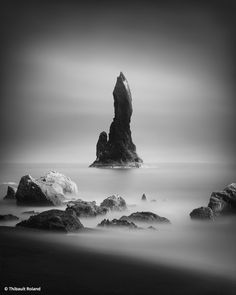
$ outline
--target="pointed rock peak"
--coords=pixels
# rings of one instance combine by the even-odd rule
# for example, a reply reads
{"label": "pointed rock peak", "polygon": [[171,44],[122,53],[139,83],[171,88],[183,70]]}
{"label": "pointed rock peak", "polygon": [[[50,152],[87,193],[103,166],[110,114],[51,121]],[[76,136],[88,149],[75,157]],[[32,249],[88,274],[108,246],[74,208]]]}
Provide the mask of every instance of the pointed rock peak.
{"label": "pointed rock peak", "polygon": [[102,132],[99,137],[97,144],[96,156],[97,156],[96,160],[90,167],[103,167],[101,166],[114,167],[118,166],[127,167],[140,167],[142,162],[136,152],[136,147],[132,141],[130,126],[130,124],[132,113],[132,98],[128,82],[121,71],[117,79],[113,92],[114,104],[114,111],[115,115],[111,124],[109,132],[109,136],[107,136],[106,132]]}
{"label": "pointed rock peak", "polygon": [[124,72],[120,72],[119,78],[123,79],[122,80],[122,81],[126,81],[126,79],[123,73]]}

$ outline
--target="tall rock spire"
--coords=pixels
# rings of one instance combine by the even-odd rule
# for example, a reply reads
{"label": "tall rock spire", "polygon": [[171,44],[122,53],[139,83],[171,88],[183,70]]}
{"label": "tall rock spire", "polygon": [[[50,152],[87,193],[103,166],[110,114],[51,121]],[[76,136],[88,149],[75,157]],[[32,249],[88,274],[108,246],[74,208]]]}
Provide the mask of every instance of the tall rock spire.
{"label": "tall rock spire", "polygon": [[130,126],[130,122],[133,110],[132,107],[132,99],[131,92],[129,87],[128,82],[123,73],[121,72],[117,79],[115,87],[113,91],[114,103],[114,109],[115,115],[113,121],[110,126],[109,137],[107,140],[107,135],[104,130],[100,135],[97,144],[96,159],[94,163],[89,166],[92,167],[112,167],[116,166],[129,167],[141,167],[142,160],[138,156],[136,152],[136,147],[132,141]]}

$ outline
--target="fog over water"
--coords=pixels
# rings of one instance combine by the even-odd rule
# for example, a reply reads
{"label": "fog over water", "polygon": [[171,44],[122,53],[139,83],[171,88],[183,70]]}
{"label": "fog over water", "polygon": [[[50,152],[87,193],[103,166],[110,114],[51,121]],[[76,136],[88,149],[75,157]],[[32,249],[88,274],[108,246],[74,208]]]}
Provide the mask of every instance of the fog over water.
{"label": "fog over water", "polygon": [[[90,251],[100,252],[115,255],[120,255],[156,264],[164,264],[176,268],[188,269],[194,271],[200,271],[232,280],[236,280],[235,249],[236,244],[235,233],[235,217],[221,218],[214,222],[198,222],[190,220],[189,214],[194,207],[206,206],[212,191],[223,189],[225,185],[234,181],[236,167],[219,164],[158,164],[148,168],[123,170],[119,169],[100,169],[88,168],[84,165],[45,165],[13,164],[4,166],[5,173],[0,175],[1,182],[8,180],[18,183],[22,175],[29,173],[37,178],[50,168],[54,168],[75,180],[79,189],[78,195],[71,197],[90,201],[94,200],[99,204],[105,198],[115,193],[119,194],[124,197],[128,205],[128,210],[123,212],[111,212],[106,215],[95,218],[80,218],[83,225],[96,230],[91,232],[65,235],[58,237],[54,235],[47,235],[46,239],[58,239],[62,246],[71,245],[78,248],[82,247]],[[164,225],[154,224],[157,230],[147,230],[148,225],[137,223],[144,230],[106,230],[96,227],[103,218],[119,218],[124,215],[128,215],[137,211],[151,211],[161,216],[167,217],[171,221],[171,225]],[[44,211],[53,207],[38,207],[16,206],[15,201],[1,201],[0,202],[0,214],[11,213],[16,215],[27,220],[28,216],[21,213],[28,210]],[[142,202],[141,197],[144,192],[148,198],[148,202]],[[1,187],[1,200],[6,191],[6,185]],[[16,222],[0,223],[13,226]],[[39,240],[46,238],[42,235],[38,235]],[[57,208],[63,210],[66,206]]]}

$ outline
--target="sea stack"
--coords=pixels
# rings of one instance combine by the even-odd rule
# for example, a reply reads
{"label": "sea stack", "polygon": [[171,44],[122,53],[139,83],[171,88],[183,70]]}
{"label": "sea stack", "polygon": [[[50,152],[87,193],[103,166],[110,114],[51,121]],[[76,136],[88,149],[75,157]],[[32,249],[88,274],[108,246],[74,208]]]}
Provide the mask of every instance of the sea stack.
{"label": "sea stack", "polygon": [[130,126],[130,122],[133,110],[132,107],[132,99],[130,89],[127,80],[122,72],[121,72],[117,79],[115,87],[113,91],[114,103],[114,109],[115,115],[113,121],[110,126],[109,139],[106,132],[104,131],[100,133],[96,148],[96,159],[93,164],[90,165],[90,167],[111,167],[109,168],[118,167],[140,167],[143,161],[139,157],[136,152],[136,147],[132,140]]}

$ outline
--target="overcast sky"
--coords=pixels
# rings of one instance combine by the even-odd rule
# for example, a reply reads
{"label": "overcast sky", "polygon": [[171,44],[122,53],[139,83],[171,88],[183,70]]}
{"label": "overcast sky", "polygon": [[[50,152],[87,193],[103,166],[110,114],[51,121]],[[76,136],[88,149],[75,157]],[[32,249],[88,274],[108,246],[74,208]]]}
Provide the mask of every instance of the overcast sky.
{"label": "overcast sky", "polygon": [[90,164],[95,160],[95,147],[100,131],[108,131],[114,114],[112,92],[119,72],[123,71],[129,83],[133,98],[133,113],[131,125],[133,140],[137,147],[138,154],[146,162],[230,162],[235,161],[236,136],[235,127],[235,92],[233,88],[235,73],[233,54],[233,47],[235,32],[235,8],[231,1],[165,1],[154,5],[144,1],[130,5],[122,1],[86,1],[86,5],[68,1],[27,1],[6,1],[1,10],[3,59],[1,66],[2,70],[2,87],[0,115],[0,129],[1,135],[0,160],[7,162],[83,162]]}

